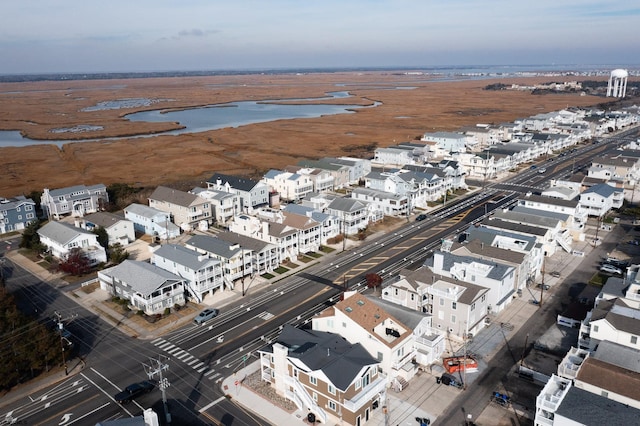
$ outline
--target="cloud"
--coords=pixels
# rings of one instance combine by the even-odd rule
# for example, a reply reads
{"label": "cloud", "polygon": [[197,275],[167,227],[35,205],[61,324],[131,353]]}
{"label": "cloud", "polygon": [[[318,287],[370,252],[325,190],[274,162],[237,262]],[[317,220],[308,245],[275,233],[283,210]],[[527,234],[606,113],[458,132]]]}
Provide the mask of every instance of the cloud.
{"label": "cloud", "polygon": [[207,30],[196,29],[192,29],[188,30],[181,30],[175,38],[196,37],[206,37],[212,34],[216,34],[220,32],[221,31],[215,30]]}

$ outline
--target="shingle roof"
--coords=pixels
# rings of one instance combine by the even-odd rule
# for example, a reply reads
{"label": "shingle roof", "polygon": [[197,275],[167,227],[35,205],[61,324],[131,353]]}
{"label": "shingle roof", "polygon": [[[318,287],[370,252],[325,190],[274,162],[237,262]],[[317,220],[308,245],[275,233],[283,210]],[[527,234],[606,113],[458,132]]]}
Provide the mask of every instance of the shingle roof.
{"label": "shingle roof", "polygon": [[218,173],[215,173],[208,181],[209,183],[216,184],[219,179],[223,184],[228,183],[232,188],[240,190],[247,192],[251,191],[258,183],[258,182],[251,179]]}
{"label": "shingle roof", "polygon": [[465,251],[481,259],[496,259],[520,265],[524,260],[525,254],[523,253],[491,246],[477,239],[474,239],[463,245],[455,242],[451,251],[457,254],[466,255]]}
{"label": "shingle roof", "polygon": [[364,367],[376,365],[379,363],[358,343],[352,344],[338,334],[298,328],[286,324],[278,337],[277,342],[287,347],[289,357],[298,359],[313,371],[321,371],[337,389],[344,391],[350,386]]}
{"label": "shingle roof", "polygon": [[229,259],[233,257],[242,250],[237,244],[231,243],[218,238],[204,235],[193,235],[184,245],[189,246],[214,254],[223,258]]}
{"label": "shingle roof", "polygon": [[37,232],[41,235],[63,245],[68,243],[79,235],[95,235],[93,233],[63,222],[54,221],[50,221],[39,229]]}
{"label": "shingle roof", "polygon": [[336,198],[329,204],[328,208],[335,210],[349,212],[353,212],[365,209],[365,205],[360,201],[349,198]]}
{"label": "shingle roof", "polygon": [[595,352],[591,356],[592,358],[632,371],[636,373],[640,373],[640,350],[609,341],[605,340],[599,343]]}
{"label": "shingle roof", "polygon": [[164,201],[173,204],[186,207],[193,205],[195,201],[202,200],[197,195],[182,191],[162,186],[158,186],[151,195],[148,199]]}
{"label": "shingle roof", "polygon": [[90,223],[104,228],[108,228],[118,223],[118,222],[126,220],[125,218],[113,213],[107,212],[98,212],[87,215],[84,218],[85,221]]}
{"label": "shingle roof", "polygon": [[155,291],[162,287],[169,281],[182,282],[182,278],[149,263],[131,260],[126,260],[120,264],[111,268],[106,269],[101,273],[115,278],[131,287],[134,292],[139,293],[144,296],[150,295]]}
{"label": "shingle roof", "polygon": [[630,425],[637,424],[638,418],[640,418],[640,410],[590,392],[571,386],[562,402],[556,411],[556,414],[573,420],[576,424],[591,425],[608,425],[615,421],[615,424],[624,425]]}
{"label": "shingle roof", "polygon": [[233,244],[237,244],[246,250],[250,250],[258,253],[266,248],[271,247],[276,247],[272,244],[255,238],[232,232],[221,232],[215,235],[218,238]]}
{"label": "shingle roof", "polygon": [[542,236],[547,235],[548,229],[522,224],[510,222],[498,219],[486,219],[481,222],[482,226],[491,227],[513,231],[531,235]]}
{"label": "shingle roof", "polygon": [[135,203],[128,206],[124,209],[125,212],[129,212],[140,216],[148,218],[152,218],[159,214],[162,215],[168,215],[168,213],[159,210],[145,205]]}
{"label": "shingle roof", "polygon": [[581,381],[617,394],[622,395],[636,401],[640,401],[640,373],[625,369],[592,357],[587,357],[581,366],[576,377],[576,381]]}
{"label": "shingle roof", "polygon": [[379,339],[380,342],[391,348],[405,339],[412,333],[401,321],[394,317],[382,307],[373,303],[360,293],[357,293],[337,303],[334,308],[342,313],[369,333],[377,326],[381,324],[389,321],[389,320],[402,326],[406,329],[396,340],[390,341]]}
{"label": "shingle roof", "polygon": [[623,192],[622,188],[616,188],[604,183],[603,183],[592,186],[584,191],[583,190],[583,194],[595,193],[604,197],[609,197],[617,192]]}
{"label": "shingle roof", "polygon": [[219,263],[219,260],[210,258],[195,251],[179,245],[171,244],[163,245],[154,252],[153,256],[161,257],[174,262],[195,271],[199,270],[212,263]]}

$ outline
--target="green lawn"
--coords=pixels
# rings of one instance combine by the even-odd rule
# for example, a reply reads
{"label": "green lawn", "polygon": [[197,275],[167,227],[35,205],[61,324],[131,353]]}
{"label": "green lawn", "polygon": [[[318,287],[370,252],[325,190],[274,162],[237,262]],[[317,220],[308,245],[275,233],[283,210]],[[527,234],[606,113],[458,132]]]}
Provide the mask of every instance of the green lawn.
{"label": "green lawn", "polygon": [[273,271],[279,274],[282,274],[289,271],[289,269],[282,266],[281,266],[277,268]]}

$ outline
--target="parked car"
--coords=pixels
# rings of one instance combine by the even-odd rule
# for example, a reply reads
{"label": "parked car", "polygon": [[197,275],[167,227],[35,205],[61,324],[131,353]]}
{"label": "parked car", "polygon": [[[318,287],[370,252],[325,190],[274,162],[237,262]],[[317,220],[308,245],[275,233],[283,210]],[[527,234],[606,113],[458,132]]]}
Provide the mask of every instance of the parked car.
{"label": "parked car", "polygon": [[194,318],[194,322],[197,324],[203,324],[212,319],[218,315],[219,311],[218,309],[211,308],[207,308],[201,312]]}
{"label": "parked car", "polygon": [[428,218],[429,217],[425,214],[421,214],[416,217],[416,221],[422,221]]}
{"label": "parked car", "polygon": [[140,396],[149,392],[154,389],[155,385],[148,381],[143,381],[141,382],[135,383],[128,386],[121,392],[120,392],[113,397],[118,403],[122,404],[126,404],[130,402]]}
{"label": "parked car", "polygon": [[614,274],[622,275],[622,270],[612,265],[608,264],[605,264],[600,267],[600,271],[607,273]]}
{"label": "parked car", "polygon": [[543,285],[542,283],[538,283],[536,287],[539,288],[543,288],[545,291],[550,289],[550,286],[545,284]]}
{"label": "parked car", "polygon": [[553,277],[557,278],[561,276],[560,272],[556,271],[553,271],[549,274]]}
{"label": "parked car", "polygon": [[443,373],[441,377],[436,377],[436,381],[439,385],[441,383],[448,386],[452,386],[457,388],[461,388],[464,386],[463,385],[462,381],[457,378],[453,375],[448,373]]}
{"label": "parked car", "polygon": [[511,400],[509,396],[505,394],[495,391],[494,391],[491,396],[490,401],[494,402],[503,407],[509,407],[511,404]]}

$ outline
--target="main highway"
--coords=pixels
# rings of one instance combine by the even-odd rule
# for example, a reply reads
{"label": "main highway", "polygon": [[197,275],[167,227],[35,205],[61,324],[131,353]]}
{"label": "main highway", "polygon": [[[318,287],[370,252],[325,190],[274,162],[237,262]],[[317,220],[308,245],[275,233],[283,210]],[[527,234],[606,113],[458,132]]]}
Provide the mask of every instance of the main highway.
{"label": "main highway", "polygon": [[[147,373],[154,372],[154,380],[163,379],[168,410],[174,424],[269,425],[260,416],[233,403],[232,391],[221,389],[221,380],[257,358],[257,350],[274,341],[283,325],[305,326],[316,313],[337,302],[345,289],[364,290],[364,276],[371,271],[388,278],[404,268],[415,269],[438,247],[443,238],[455,237],[471,224],[480,221],[494,210],[507,207],[524,193],[541,191],[548,180],[565,176],[589,163],[591,158],[616,149],[619,144],[635,139],[637,132],[632,129],[617,134],[598,144],[580,145],[575,152],[538,164],[538,169],[526,169],[502,182],[476,183],[481,189],[466,197],[460,197],[449,201],[420,222],[410,222],[358,248],[323,256],[321,261],[258,292],[253,292],[222,309],[218,317],[205,326],[191,324],[152,340],[134,339],[124,334],[57,289],[6,259],[4,267],[8,287],[22,295],[23,309],[31,310],[42,322],[57,312],[62,316],[73,336],[77,353],[68,363],[74,374],[54,384],[44,384],[26,395],[13,398],[9,394],[0,399],[0,424],[23,423],[37,425],[92,425],[99,421],[140,415],[144,407],[152,407],[162,418],[164,411],[162,392],[156,390],[127,405],[116,404],[112,396],[130,383],[147,379]],[[547,168],[544,173],[539,173],[539,167]]]}

